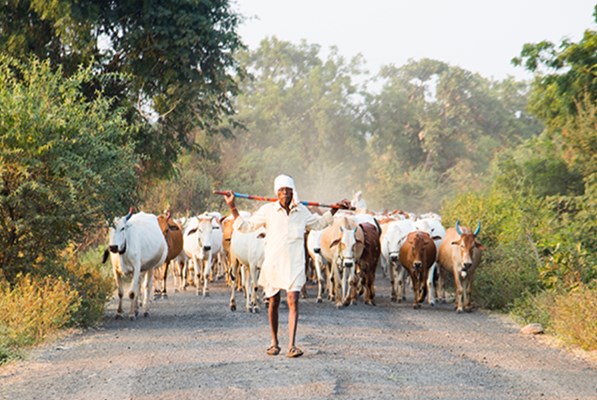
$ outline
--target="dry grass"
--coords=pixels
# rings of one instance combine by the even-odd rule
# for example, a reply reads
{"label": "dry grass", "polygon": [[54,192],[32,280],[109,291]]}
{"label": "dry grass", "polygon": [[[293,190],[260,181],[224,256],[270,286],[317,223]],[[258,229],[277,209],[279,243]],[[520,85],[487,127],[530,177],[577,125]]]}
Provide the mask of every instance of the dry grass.
{"label": "dry grass", "polygon": [[18,353],[18,349],[38,343],[67,324],[79,306],[78,293],[67,283],[61,279],[52,277],[36,278],[26,275],[18,278],[16,284],[12,287],[5,281],[0,282],[0,363]]}
{"label": "dry grass", "polygon": [[557,296],[555,302],[550,311],[551,319],[551,325],[553,332],[566,343],[576,345],[587,351],[597,350],[597,287],[590,288],[584,285],[581,285],[571,291]]}

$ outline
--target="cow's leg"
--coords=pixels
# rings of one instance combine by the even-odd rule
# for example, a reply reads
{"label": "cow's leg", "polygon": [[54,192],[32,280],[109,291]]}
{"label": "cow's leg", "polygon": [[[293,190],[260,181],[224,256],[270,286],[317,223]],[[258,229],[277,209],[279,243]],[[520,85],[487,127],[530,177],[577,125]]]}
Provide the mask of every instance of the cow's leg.
{"label": "cow's leg", "polygon": [[250,275],[248,269],[248,268],[245,264],[241,263],[239,264],[240,270],[240,274],[242,282],[242,286],[244,289],[244,295],[246,303],[245,306],[247,312],[251,312],[252,311],[250,303],[250,295],[251,291],[249,287],[249,281]]}
{"label": "cow's leg", "polygon": [[397,285],[398,289],[397,293],[399,302],[406,301],[405,290],[406,282],[408,274],[407,270],[402,266],[401,267],[400,263],[396,263],[397,279]]}
{"label": "cow's leg", "polygon": [[236,268],[238,261],[234,259],[230,261],[230,282],[231,294],[230,298],[229,307],[231,311],[236,311],[236,302],[235,298],[236,290],[236,281],[239,276]]}
{"label": "cow's leg", "polygon": [[258,290],[258,286],[257,282],[258,282],[257,274],[258,270],[257,266],[252,263],[249,266],[250,279],[249,285],[251,296],[251,302],[254,313],[259,313],[260,310],[259,305],[257,290]]}
{"label": "cow's leg", "polygon": [[180,275],[180,290],[185,291],[189,283],[188,281],[189,277],[188,278],[191,261],[192,262],[190,258],[187,258],[186,261],[182,262],[179,264],[179,268],[181,268]]}
{"label": "cow's leg", "polygon": [[473,281],[475,271],[474,270],[470,271],[466,279],[465,280],[464,287],[465,285],[464,292],[464,311],[469,312],[473,311],[472,310],[472,291]]}
{"label": "cow's leg", "polygon": [[207,259],[204,258],[202,265],[204,270],[202,276],[203,274],[203,286],[202,293],[203,297],[207,297],[208,295],[208,283],[210,279],[211,271],[211,267],[213,259],[212,258],[212,254],[210,250],[207,255]]}
{"label": "cow's leg", "polygon": [[141,289],[143,293],[142,300],[143,314],[144,318],[149,316],[149,311],[150,291],[152,286],[153,276],[153,271],[149,270],[142,273],[143,274],[142,285]]}
{"label": "cow's leg", "polygon": [[325,266],[326,270],[326,280],[327,284],[328,300],[333,302],[335,300],[334,296],[335,284],[333,268],[333,263],[327,262]]}
{"label": "cow's leg", "polygon": [[362,287],[362,283],[360,277],[360,272],[357,272],[357,266],[353,266],[350,273],[349,278],[349,285],[348,289],[349,291],[348,295],[350,304],[355,305],[357,302],[357,296],[361,293]]}
{"label": "cow's leg", "polygon": [[435,275],[437,271],[438,267],[437,262],[434,262],[430,269],[428,273],[427,282],[427,286],[429,293],[428,299],[428,303],[433,307],[436,303],[437,295],[435,283]]}
{"label": "cow's leg", "polygon": [[161,292],[162,298],[167,298],[167,276],[169,266],[169,262],[165,262],[163,266],[163,273],[161,274],[162,284],[162,290]]}
{"label": "cow's leg", "polygon": [[119,273],[115,271],[115,278],[118,290],[118,304],[116,316],[116,319],[120,319],[123,318],[123,310],[122,306],[124,293],[123,282],[123,278]]}
{"label": "cow's leg", "polygon": [[341,266],[334,260],[333,264],[334,288],[334,297],[335,303],[337,308],[341,308],[343,306],[342,301],[343,300],[342,295],[342,281]]}
{"label": "cow's leg", "polygon": [[316,254],[314,262],[314,266],[317,278],[318,288],[317,301],[316,299],[317,304],[322,302],[323,288],[323,277],[322,273],[321,256]]}
{"label": "cow's leg", "polygon": [[380,258],[380,263],[382,274],[382,275],[385,279],[386,276],[388,276],[388,262],[387,258],[382,255]]}
{"label": "cow's leg", "polygon": [[341,266],[342,270],[342,303],[345,307],[351,303],[351,286],[353,285],[354,273],[354,266],[349,268]]}
{"label": "cow's leg", "polygon": [[129,298],[131,302],[130,307],[129,314],[129,318],[134,321],[138,315],[138,303],[140,280],[140,264],[136,263],[133,268],[133,276],[129,292]]}
{"label": "cow's leg", "polygon": [[198,297],[200,293],[201,281],[201,265],[202,261],[195,255],[193,255],[192,260],[194,271],[194,282],[196,289],[196,294]]}
{"label": "cow's leg", "polygon": [[460,314],[463,310],[463,290],[462,279],[460,275],[455,270],[454,272],[455,290],[456,294],[455,301],[455,310]]}
{"label": "cow's leg", "polygon": [[396,263],[394,262],[390,262],[389,265],[389,275],[391,287],[391,296],[390,300],[393,302],[397,302],[396,278],[397,274],[396,265]]}

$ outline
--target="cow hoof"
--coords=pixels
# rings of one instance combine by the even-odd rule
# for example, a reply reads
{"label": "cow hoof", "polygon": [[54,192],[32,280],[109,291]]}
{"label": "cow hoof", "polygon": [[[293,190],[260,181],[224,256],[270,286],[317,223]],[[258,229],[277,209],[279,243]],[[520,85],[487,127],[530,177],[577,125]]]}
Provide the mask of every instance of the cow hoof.
{"label": "cow hoof", "polygon": [[230,310],[232,311],[236,311],[236,305],[230,305]]}
{"label": "cow hoof", "polygon": [[150,315],[149,314],[148,312],[144,312],[143,316],[146,318]]}
{"label": "cow hoof", "polygon": [[120,320],[124,319],[124,316],[121,314],[116,314],[115,317],[116,320]]}
{"label": "cow hoof", "polygon": [[260,311],[259,307],[255,307],[254,309],[254,313],[260,313]]}
{"label": "cow hoof", "polygon": [[456,311],[458,314],[462,313],[463,312],[462,308],[457,308]]}
{"label": "cow hoof", "polygon": [[419,304],[415,304],[414,306],[413,304],[413,309],[420,309],[421,307],[421,305]]}
{"label": "cow hoof", "polygon": [[322,303],[322,298],[317,298],[316,302],[318,303]]}
{"label": "cow hoof", "polygon": [[392,296],[394,297],[391,297],[391,302],[397,302],[398,301],[396,297]]}
{"label": "cow hoof", "polygon": [[130,321],[135,321],[137,318],[137,316],[135,315],[131,315],[129,318]]}
{"label": "cow hoof", "polygon": [[429,302],[429,305],[433,307],[434,307],[436,303],[434,302],[436,301],[433,301]]}
{"label": "cow hoof", "polygon": [[336,307],[338,310],[344,308],[344,305],[342,304],[336,304]]}

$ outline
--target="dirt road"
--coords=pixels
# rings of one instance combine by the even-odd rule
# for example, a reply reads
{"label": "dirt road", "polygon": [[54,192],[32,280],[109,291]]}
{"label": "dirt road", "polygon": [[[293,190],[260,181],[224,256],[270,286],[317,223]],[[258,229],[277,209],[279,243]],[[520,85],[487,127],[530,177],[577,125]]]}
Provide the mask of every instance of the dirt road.
{"label": "dirt road", "polygon": [[[239,311],[231,312],[227,308],[229,292],[222,282],[212,283],[209,298],[197,297],[192,290],[181,293],[171,293],[169,298],[152,302],[150,317],[134,321],[113,319],[116,302],[111,302],[105,323],[101,329],[77,333],[35,350],[28,359],[0,368],[0,400],[57,399],[330,399],[597,399],[597,361],[546,345],[545,338],[520,335],[518,327],[504,317],[477,310],[470,314],[455,314],[452,303],[413,311],[410,304],[389,303],[389,287],[387,279],[377,276],[377,307],[358,305],[339,310],[328,302],[317,304],[313,296],[315,288],[309,285],[310,298],[301,301],[298,343],[305,353],[302,358],[288,359],[283,354],[273,357],[265,354],[269,341],[267,313],[249,314],[241,306]],[[281,309],[281,344],[284,350],[287,343],[286,323],[287,310]]]}

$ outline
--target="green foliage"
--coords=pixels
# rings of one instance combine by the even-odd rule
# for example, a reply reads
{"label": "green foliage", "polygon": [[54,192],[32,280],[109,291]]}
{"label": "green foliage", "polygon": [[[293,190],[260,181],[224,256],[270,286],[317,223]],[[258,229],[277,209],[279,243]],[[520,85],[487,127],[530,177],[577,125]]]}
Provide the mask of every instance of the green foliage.
{"label": "green foliage", "polygon": [[70,78],[64,79],[60,70],[54,73],[47,62],[20,63],[5,57],[0,58],[0,263],[7,279],[12,282],[18,273],[45,273],[60,261],[59,253],[70,241],[79,242],[116,210],[125,210],[132,204],[137,182],[135,166],[138,160],[133,151],[134,144],[128,140],[130,129],[108,100],[98,93],[92,100],[82,97],[81,88],[94,77],[91,71],[82,69]]}
{"label": "green foliage", "polygon": [[98,325],[104,318],[105,307],[114,292],[115,286],[113,274],[110,263],[107,263],[105,267],[102,267],[100,262],[104,248],[91,248],[82,254],[76,252],[71,246],[64,251],[62,255],[65,260],[63,276],[65,276],[71,287],[77,294],[76,301],[78,305],[75,312],[73,312],[68,322],[68,326],[73,326],[86,328]]}
{"label": "green foliage", "polygon": [[[89,94],[99,90],[114,99],[114,105],[128,110],[124,116],[129,124],[143,124],[136,137],[136,153],[143,156],[143,177],[168,174],[182,148],[189,148],[193,143],[193,131],[198,128],[215,134],[222,119],[233,114],[233,98],[237,92],[236,77],[245,73],[233,54],[243,47],[236,30],[241,18],[230,10],[229,0],[143,1],[80,0],[75,2],[62,0],[10,0],[2,3],[0,15],[0,51],[23,61],[32,56],[49,61],[54,68],[60,67],[65,76],[76,74],[81,65],[93,65],[99,79],[88,83],[86,90]],[[125,81],[102,80],[103,75],[120,72],[130,77]],[[158,119],[153,125],[148,122]]]}
{"label": "green foliage", "polygon": [[365,137],[360,125],[357,86],[351,80],[360,74],[361,59],[357,58],[348,63],[333,48],[325,61],[319,57],[319,46],[302,43],[298,46],[272,38],[264,40],[256,51],[243,55],[248,69],[255,79],[242,82],[243,93],[238,100],[239,117],[247,131],[235,130],[236,138],[222,141],[221,159],[225,169],[221,180],[222,184],[240,191],[271,194],[273,178],[280,173],[287,173],[293,176],[297,182],[300,195],[304,200],[316,195],[319,201],[335,201],[342,197],[350,197],[354,190],[354,177],[364,176],[368,161],[365,152]]}
{"label": "green foliage", "polygon": [[557,147],[551,139],[542,136],[531,139],[517,147],[503,152],[494,160],[493,169],[496,183],[506,191],[532,194],[540,197],[562,195],[575,195],[583,192],[583,176],[570,168]]}
{"label": "green foliage", "polygon": [[544,212],[541,201],[531,196],[513,195],[503,192],[496,187],[485,193],[469,193],[460,195],[442,204],[442,221],[445,227],[454,226],[457,219],[462,225],[474,228],[480,220],[482,228],[477,238],[486,248],[482,256],[481,264],[476,274],[473,296],[476,302],[483,307],[493,309],[510,309],[520,294],[526,292],[535,293],[542,288],[539,278],[539,267],[542,261],[536,245],[538,233],[548,229],[548,214]]}
{"label": "green foliage", "polygon": [[[536,44],[525,44],[520,56],[512,60],[515,65],[524,65],[527,70],[537,73],[532,92],[530,104],[531,111],[549,127],[551,131],[558,131],[565,125],[570,117],[574,117],[577,112],[577,104],[583,101],[586,94],[588,95],[587,102],[594,105],[597,101],[597,76],[595,69],[597,62],[597,31],[591,30],[586,30],[582,39],[577,44],[565,39],[559,46],[545,40]],[[597,23],[597,6],[595,6],[594,18]]]}
{"label": "green foliage", "polygon": [[[525,85],[511,80],[492,82],[468,71],[433,60],[426,59],[416,62],[411,62],[400,68],[388,67],[382,70],[379,76],[383,83],[381,93],[367,97],[367,107],[369,118],[369,153],[372,160],[372,166],[367,179],[380,184],[372,186],[376,189],[373,198],[387,207],[386,198],[390,197],[397,201],[405,201],[405,206],[391,206],[404,208],[412,203],[420,205],[416,211],[427,211],[422,206],[437,210],[442,199],[455,193],[480,190],[489,186],[490,182],[485,178],[490,162],[496,153],[511,147],[540,132],[540,126],[526,112]],[[393,192],[391,196],[384,192],[389,190]]]}
{"label": "green foliage", "polygon": [[539,323],[543,326],[545,330],[549,332],[552,331],[551,326],[552,322],[550,310],[554,308],[556,293],[553,291],[547,290],[532,294],[527,292],[526,292],[516,299],[510,314],[519,324]]}

